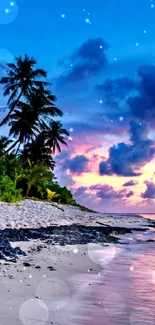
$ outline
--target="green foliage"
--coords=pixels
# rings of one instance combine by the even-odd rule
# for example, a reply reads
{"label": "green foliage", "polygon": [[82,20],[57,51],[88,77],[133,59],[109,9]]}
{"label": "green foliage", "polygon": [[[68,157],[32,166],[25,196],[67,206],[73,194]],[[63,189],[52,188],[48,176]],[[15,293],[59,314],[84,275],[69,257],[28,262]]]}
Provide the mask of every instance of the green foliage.
{"label": "green foliage", "polygon": [[7,176],[0,176],[0,201],[4,201],[10,203],[14,203],[22,199],[21,191],[20,189],[16,189],[14,182]]}
{"label": "green foliage", "polygon": [[21,191],[23,196],[46,200],[66,204],[77,205],[70,191],[65,187],[61,187],[55,180],[53,172],[55,165],[53,158],[56,152],[61,152],[61,146],[66,145],[69,134],[60,121],[56,121],[52,118],[63,115],[62,111],[55,105],[56,98],[51,92],[49,83],[45,79],[47,75],[46,71],[36,68],[36,60],[26,55],[15,58],[15,63],[7,63],[5,71],[8,73],[0,79],[0,84],[4,86],[4,91],[3,95],[8,97],[7,105],[8,113],[0,123],[0,127],[7,122],[9,127],[9,138],[4,137],[0,137],[0,200],[4,200],[8,202],[15,202],[21,198]]}
{"label": "green foliage", "polygon": [[82,206],[81,205],[76,203],[75,205],[80,208],[81,211],[88,212],[94,212],[92,213],[97,212],[86,207]]}
{"label": "green foliage", "polygon": [[47,188],[53,192],[54,192],[60,196],[58,197],[53,199],[57,202],[64,204],[75,205],[76,203],[74,199],[73,198],[72,193],[65,187],[61,187],[59,184],[52,182],[46,184]]}
{"label": "green foliage", "polygon": [[28,161],[29,163],[29,169],[27,169],[26,168],[24,177],[27,181],[27,187],[26,196],[28,196],[31,189],[33,187],[37,186],[40,182],[51,181],[53,179],[53,175],[51,171],[49,170],[47,166],[42,165],[38,165],[32,166],[30,161]]}
{"label": "green foliage", "polygon": [[5,172],[7,176],[9,176],[16,186],[20,179],[23,178],[24,174],[24,170],[22,165],[19,160],[15,155],[11,154],[6,156],[3,165],[4,163],[5,168]]}
{"label": "green foliage", "polygon": [[53,201],[59,197],[60,195],[55,192],[51,191],[52,190],[47,189],[47,200],[50,201],[48,202]]}
{"label": "green foliage", "polygon": [[[28,159],[26,165],[21,162],[19,158],[12,154],[7,155],[2,159],[0,159],[0,195],[0,199],[9,202],[15,202],[21,199],[21,192],[23,197],[27,197],[46,200],[50,202],[55,202],[72,205],[77,205],[73,197],[71,192],[65,187],[61,187],[58,183],[55,182],[55,178],[53,172],[45,165],[32,165],[31,161]],[[82,206],[81,209],[85,209]]]}
{"label": "green foliage", "polygon": [[25,145],[19,157],[21,162],[23,162],[24,166],[28,166],[28,159],[30,160],[32,165],[34,166],[35,165],[42,164],[47,166],[53,170],[55,165],[55,163],[51,154],[51,146],[49,145],[47,145],[46,138],[44,132],[41,132],[30,142]]}

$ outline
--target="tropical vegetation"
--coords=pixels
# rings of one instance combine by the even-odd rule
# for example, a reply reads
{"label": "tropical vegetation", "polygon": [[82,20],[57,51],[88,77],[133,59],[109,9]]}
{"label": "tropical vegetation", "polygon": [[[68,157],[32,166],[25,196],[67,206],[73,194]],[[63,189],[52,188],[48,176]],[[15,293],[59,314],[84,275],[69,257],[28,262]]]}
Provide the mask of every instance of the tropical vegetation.
{"label": "tropical vegetation", "polygon": [[71,193],[66,187],[62,187],[58,184],[54,175],[54,169],[55,165],[54,156],[60,152],[62,146],[67,146],[69,135],[68,131],[64,128],[61,122],[54,118],[59,117],[60,119],[63,115],[62,111],[55,105],[56,98],[51,91],[51,85],[47,80],[47,75],[46,71],[36,68],[36,60],[25,55],[24,57],[17,57],[14,63],[8,63],[4,68],[4,76],[1,78],[0,83],[3,87],[3,93],[7,98],[7,113],[0,123],[0,127],[7,124],[9,128],[9,132],[8,137],[4,136],[0,136],[0,200],[8,202],[16,202],[24,198],[32,198],[58,202],[59,203],[76,204]]}

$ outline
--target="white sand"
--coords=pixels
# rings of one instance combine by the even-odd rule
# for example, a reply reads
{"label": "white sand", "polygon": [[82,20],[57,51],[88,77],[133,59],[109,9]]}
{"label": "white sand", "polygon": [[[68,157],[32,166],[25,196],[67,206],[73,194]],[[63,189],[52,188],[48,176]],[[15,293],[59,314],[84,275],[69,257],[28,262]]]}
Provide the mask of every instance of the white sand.
{"label": "white sand", "polygon": [[[48,324],[69,325],[84,324],[85,316],[79,316],[79,302],[82,313],[83,307],[86,314],[81,296],[95,284],[100,280],[100,266],[92,262],[88,255],[88,245],[58,247],[60,246],[48,246],[44,242],[34,241],[27,243],[16,243],[22,248],[31,251],[26,258],[22,257],[18,262],[18,264],[6,265],[6,263],[0,266],[0,324],[11,325],[50,325]],[[31,266],[27,267],[23,267],[23,261],[29,262]],[[42,250],[38,252],[35,251],[38,245],[42,245]],[[55,267],[55,271],[50,271],[49,266]],[[75,323],[80,318],[82,322]],[[34,268],[38,266],[41,268]],[[72,319],[74,316],[74,322]]]}
{"label": "white sand", "polygon": [[49,203],[37,201],[30,200],[26,200],[16,204],[9,204],[0,202],[0,229],[11,228],[33,228],[48,227],[54,225],[66,225],[77,224],[89,226],[100,226],[99,222],[104,226],[108,225],[121,227],[134,228],[144,226],[148,224],[146,220],[141,217],[135,216],[124,215],[106,214],[86,212],[81,211],[78,207],[74,207],[67,205],[59,205],[55,203]]}
{"label": "white sand", "polygon": [[[57,245],[49,245],[44,241],[34,240],[34,241],[11,243],[13,247],[18,246],[29,254],[25,257],[21,256],[16,265],[4,262],[0,265],[0,325],[48,325],[52,324],[59,325],[99,325],[103,324],[103,319],[107,325],[103,309],[99,307],[98,295],[96,289],[98,285],[104,289],[104,280],[101,274],[100,259],[100,245],[92,244],[90,254],[90,245],[82,245],[61,247]],[[113,216],[96,213],[82,212],[78,208],[67,206],[27,200],[17,205],[11,205],[0,202],[1,229],[9,227],[14,228],[27,227],[34,228],[45,227],[53,225],[70,225],[75,223],[83,225],[95,225],[99,222],[105,225],[130,227],[141,227],[147,224],[147,220],[134,216]],[[105,258],[112,259],[115,254],[119,254],[114,244],[105,254]],[[27,267],[22,264],[26,262],[29,263]],[[104,273],[106,273],[105,267]]]}

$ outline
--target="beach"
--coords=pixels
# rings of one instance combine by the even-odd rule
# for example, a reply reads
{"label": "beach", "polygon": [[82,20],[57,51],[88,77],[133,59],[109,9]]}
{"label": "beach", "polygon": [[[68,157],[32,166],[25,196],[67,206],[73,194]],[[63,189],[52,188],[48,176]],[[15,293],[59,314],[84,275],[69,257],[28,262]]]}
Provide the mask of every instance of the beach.
{"label": "beach", "polygon": [[[103,324],[110,325],[134,325],[138,324],[145,325],[154,325],[154,300],[155,280],[154,275],[155,265],[151,257],[155,241],[154,229],[150,227],[150,222],[139,217],[133,216],[112,216],[84,212],[72,207],[65,207],[53,208],[59,210],[60,226],[52,210],[52,205],[33,201],[28,201],[15,206],[4,204],[0,205],[1,212],[5,210],[2,218],[1,231],[8,231],[8,237],[13,236],[9,240],[12,250],[16,252],[13,262],[10,256],[5,253],[6,259],[1,259],[0,272],[1,279],[0,310],[1,317],[0,324],[21,325],[55,324],[60,325],[99,325]],[[47,209],[51,208],[51,220],[48,214],[43,223],[43,213],[39,218],[41,225],[35,219],[31,220],[26,212],[27,206],[33,205],[33,213],[39,214],[38,210],[34,211],[37,206]],[[86,227],[88,233],[95,230],[95,234],[90,243],[88,237],[86,244],[82,236]],[[106,242],[97,242],[96,237],[96,224],[99,232],[104,231]],[[12,218],[7,213],[12,209],[19,212],[12,219],[12,229],[8,228]],[[112,240],[115,236],[110,238],[108,234],[118,227],[117,240]],[[121,235],[119,226],[123,224],[126,230]],[[67,238],[62,242],[62,231],[67,233]],[[24,254],[19,254],[19,247]],[[30,226],[33,231],[27,232]],[[65,244],[68,240],[73,244]],[[76,222],[76,228],[71,228]],[[68,229],[75,229],[69,233]],[[81,232],[76,233],[80,227]],[[44,229],[40,228],[44,223]],[[24,232],[20,230],[23,226]],[[55,231],[61,229],[60,233]],[[81,238],[77,239],[80,233]],[[74,218],[77,213],[77,219]],[[54,231],[52,226],[54,223]]]}
{"label": "beach", "polygon": [[105,214],[97,212],[92,212],[82,211],[79,207],[61,204],[44,202],[43,201],[31,200],[27,199],[20,202],[16,204],[8,204],[4,202],[0,202],[0,210],[1,220],[0,229],[13,228],[19,229],[20,228],[38,228],[42,227],[46,228],[52,226],[64,226],[68,226],[76,224],[86,226],[98,226],[102,225],[102,227],[107,226],[118,227],[135,228],[142,227],[148,224],[146,220],[136,215],[118,214]]}

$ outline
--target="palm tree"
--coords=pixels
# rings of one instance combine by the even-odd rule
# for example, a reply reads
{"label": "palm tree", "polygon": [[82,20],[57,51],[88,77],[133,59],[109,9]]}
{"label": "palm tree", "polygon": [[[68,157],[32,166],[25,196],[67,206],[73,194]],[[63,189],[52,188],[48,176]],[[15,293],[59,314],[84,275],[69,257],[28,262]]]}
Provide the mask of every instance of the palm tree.
{"label": "palm tree", "polygon": [[53,173],[49,170],[47,166],[39,165],[32,166],[31,162],[28,160],[29,165],[29,169],[27,169],[25,173],[25,177],[27,180],[27,188],[26,197],[28,196],[30,191],[32,187],[32,186],[36,186],[40,181],[49,181],[49,182],[53,180]]}
{"label": "palm tree", "polygon": [[17,139],[7,151],[7,152],[11,150],[18,144],[17,153],[19,149],[21,144],[25,144],[26,142],[31,141],[38,132],[41,132],[42,119],[48,119],[52,116],[58,115],[62,116],[62,111],[55,106],[53,100],[55,100],[55,97],[51,95],[50,91],[43,88],[43,85],[36,89],[31,92],[25,96],[26,102],[20,101],[20,99],[16,105],[15,111],[10,114],[9,121],[10,119],[9,126],[11,127],[9,135],[13,136]]}
{"label": "palm tree", "polygon": [[62,126],[61,122],[57,121],[51,120],[48,125],[44,122],[42,120],[42,124],[41,124],[43,131],[45,135],[44,135],[46,139],[46,145],[50,147],[52,151],[52,152],[50,153],[55,154],[57,148],[58,152],[61,152],[60,144],[63,144],[67,146],[67,142],[65,140],[65,136],[69,137],[69,132]]}
{"label": "palm tree", "polygon": [[7,149],[7,148],[10,144],[12,141],[13,140],[10,140],[6,137],[5,136],[1,136],[0,139],[0,157],[2,157]]}
{"label": "palm tree", "polygon": [[48,83],[39,79],[47,76],[47,74],[44,70],[40,69],[33,69],[36,64],[36,60],[32,57],[33,58],[27,57],[29,56],[25,54],[23,58],[20,56],[16,58],[16,63],[8,63],[6,67],[7,72],[8,76],[4,77],[0,80],[0,84],[4,84],[4,96],[10,96],[8,100],[7,104],[10,110],[6,116],[2,121],[0,124],[1,127],[4,123],[7,123],[9,118],[11,114],[15,108],[19,100],[22,96],[27,94],[35,88],[37,88],[43,85],[44,86],[50,84]]}
{"label": "palm tree", "polygon": [[33,141],[26,144],[25,144],[24,148],[20,154],[19,157],[22,162],[27,165],[28,159],[31,161],[32,166],[36,165],[37,164],[45,165],[51,169],[52,170],[54,169],[55,165],[55,163],[52,157],[51,153],[51,149],[46,143],[45,133],[43,132],[41,132],[32,140]]}
{"label": "palm tree", "polygon": [[31,110],[32,112],[36,112],[39,121],[39,118],[48,119],[51,117],[56,116],[61,116],[63,115],[62,111],[55,106],[54,102],[56,99],[56,97],[52,95],[50,91],[46,89],[45,89],[43,85],[42,85],[37,89],[33,89],[33,91],[27,94],[25,97],[26,102],[19,101],[17,105],[21,110],[23,106],[28,109],[26,110]]}
{"label": "palm tree", "polygon": [[15,187],[20,179],[24,176],[24,170],[22,165],[18,158],[14,155],[12,154],[5,156],[4,166],[5,164],[5,172],[8,177],[14,182]]}
{"label": "palm tree", "polygon": [[36,112],[32,112],[30,108],[28,111],[26,104],[25,103],[25,107],[23,104],[22,110],[17,109],[10,115],[10,119],[9,126],[10,127],[9,136],[11,136],[18,139],[7,149],[6,153],[10,151],[16,147],[18,144],[18,147],[16,153],[17,154],[20,147],[20,145],[32,140],[36,135],[39,131],[38,120],[38,116]]}

